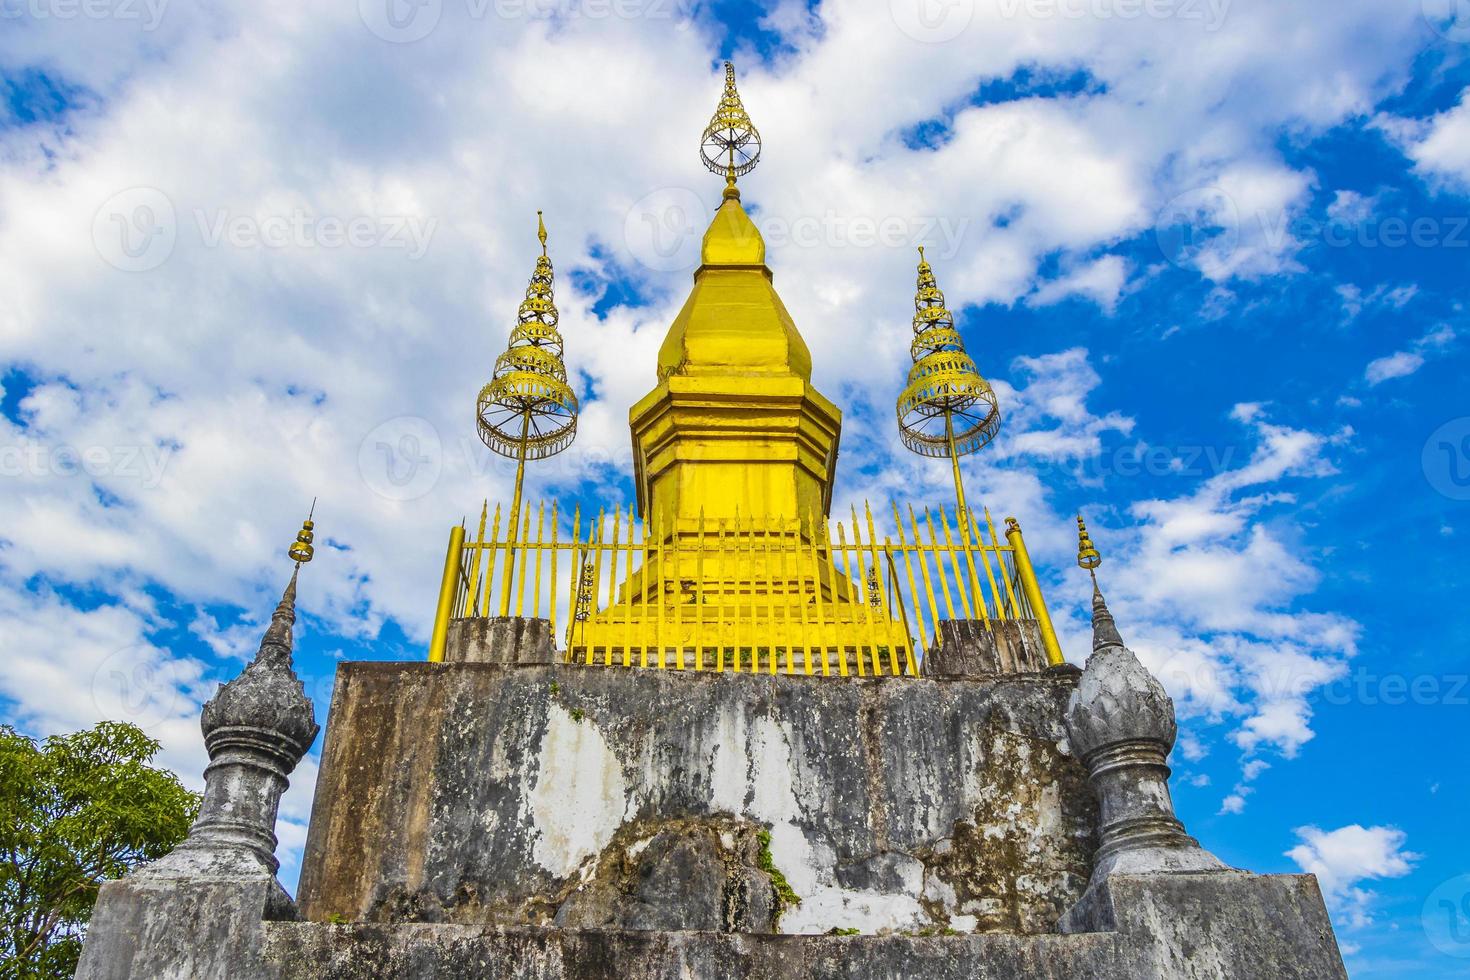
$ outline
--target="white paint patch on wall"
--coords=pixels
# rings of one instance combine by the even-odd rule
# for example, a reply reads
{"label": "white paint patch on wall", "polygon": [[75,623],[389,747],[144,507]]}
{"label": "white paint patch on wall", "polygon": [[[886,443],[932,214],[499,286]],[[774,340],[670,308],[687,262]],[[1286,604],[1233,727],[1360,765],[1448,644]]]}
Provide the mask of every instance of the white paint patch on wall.
{"label": "white paint patch on wall", "polygon": [[726,705],[716,721],[716,741],[714,746],[710,781],[713,805],[716,811],[722,810],[740,814],[745,808],[749,762],[745,748],[747,729],[743,707]]}
{"label": "white paint patch on wall", "polygon": [[576,720],[562,706],[554,704],[549,707],[547,730],[538,751],[539,767],[536,783],[528,795],[534,828],[533,859],[550,873],[563,877],[571,875],[588,858],[601,853],[623,821],[628,790],[620,761],[591,719]]}
{"label": "white paint patch on wall", "polygon": [[[784,912],[779,931],[789,934],[821,934],[835,928],[856,928],[868,934],[887,929],[897,931],[919,927],[925,920],[919,900],[920,881],[913,881],[910,893],[867,892],[841,888],[835,882],[835,856],[828,847],[813,847],[798,823],[803,809],[793,777],[798,768],[792,765],[789,730],[768,718],[757,718],[743,750],[743,767],[750,775],[749,795],[751,800],[748,817],[771,826],[771,857],[801,900],[801,904]],[[816,801],[808,801],[808,808],[816,809]]]}

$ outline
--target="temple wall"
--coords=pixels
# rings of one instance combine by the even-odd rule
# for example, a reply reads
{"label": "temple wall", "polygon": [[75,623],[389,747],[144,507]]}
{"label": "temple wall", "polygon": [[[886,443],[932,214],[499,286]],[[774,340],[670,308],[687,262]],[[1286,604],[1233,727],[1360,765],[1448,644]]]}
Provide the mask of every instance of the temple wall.
{"label": "temple wall", "polygon": [[349,663],[340,667],[300,885],[301,910],[307,919],[752,932],[823,933],[836,928],[901,933],[960,931],[1047,933],[1084,891],[1095,845],[1096,807],[1082,767],[1068,754],[1061,714],[1075,680],[1037,676],[943,680],[849,680],[535,665]]}

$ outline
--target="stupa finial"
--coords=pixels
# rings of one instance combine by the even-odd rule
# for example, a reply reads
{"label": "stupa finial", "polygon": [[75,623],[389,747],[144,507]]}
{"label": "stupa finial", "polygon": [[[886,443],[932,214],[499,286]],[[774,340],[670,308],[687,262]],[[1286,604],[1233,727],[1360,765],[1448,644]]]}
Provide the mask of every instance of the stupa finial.
{"label": "stupa finial", "polygon": [[[558,330],[559,316],[554,297],[554,270],[547,251],[547,234],[542,212],[538,211],[538,237],[543,250],[536,262],[506,351],[497,359],[492,380],[482,388],[476,401],[479,437],[493,452],[517,460],[506,562],[506,576],[512,575],[526,460],[547,458],[563,451],[575,438],[579,404],[570,386],[563,360],[563,340]],[[509,603],[510,588],[504,590],[504,604]]]}
{"label": "stupa finial", "polygon": [[1123,648],[1124,644],[1113,617],[1107,606],[1097,581],[1096,570],[1102,562],[1101,556],[1091,539],[1084,520],[1079,513],[1077,518],[1079,541],[1078,566],[1089,571],[1093,586],[1092,612],[1093,634],[1093,650],[1097,651],[1110,647]]}
{"label": "stupa finial", "polygon": [[314,526],[313,519],[316,499],[314,498],[308,515],[295,539],[288,548],[288,556],[299,565],[310,562],[314,555]]}
{"label": "stupa finial", "polygon": [[911,354],[914,363],[896,407],[901,440],[907,448],[923,456],[952,458],[961,531],[968,527],[968,517],[958,458],[979,451],[991,442],[1000,428],[1001,417],[996,396],[965,349],[923,247],[920,245]]}
{"label": "stupa finial", "polygon": [[718,106],[709,124],[702,135],[701,160],[711,172],[726,177],[725,198],[740,199],[735,179],[753,170],[759,160],[762,145],[760,135],[742,104],[736,85],[735,67],[728,60],[725,64],[725,86]]}

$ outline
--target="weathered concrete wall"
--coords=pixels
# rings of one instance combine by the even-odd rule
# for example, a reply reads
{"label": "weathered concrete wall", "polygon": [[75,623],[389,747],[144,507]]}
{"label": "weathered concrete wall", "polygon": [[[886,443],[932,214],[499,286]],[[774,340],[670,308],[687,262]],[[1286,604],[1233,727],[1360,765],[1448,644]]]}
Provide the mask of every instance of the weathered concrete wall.
{"label": "weathered concrete wall", "polygon": [[[832,929],[1047,932],[1081,894],[1091,868],[1097,812],[1082,767],[1068,755],[1061,715],[1075,680],[1038,676],[961,680],[847,680],[552,666],[352,663],[340,667],[298,897],[306,918],[324,921],[566,924],[615,928],[692,928],[819,933]],[[779,898],[782,875],[799,905]],[[673,882],[697,884],[672,895]]]}
{"label": "weathered concrete wall", "polygon": [[555,648],[549,620],[524,617],[478,617],[449,621],[447,634],[445,660],[452,663],[552,664],[560,661]]}
{"label": "weathered concrete wall", "polygon": [[982,676],[1019,673],[1038,673],[1048,666],[1037,620],[990,621],[988,625],[978,620],[941,620],[939,624],[940,642],[937,648],[928,652],[923,663],[923,675],[929,678]]}
{"label": "weathered concrete wall", "polygon": [[1311,876],[1257,876],[1236,872],[1115,876],[1095,899],[1110,931],[1063,935],[1013,935],[849,937],[783,936],[696,932],[628,932],[482,928],[425,924],[331,926],[314,923],[268,923],[264,953],[273,980],[418,980],[452,976],[464,980],[940,980],[1280,980],[1347,980],[1319,892]]}

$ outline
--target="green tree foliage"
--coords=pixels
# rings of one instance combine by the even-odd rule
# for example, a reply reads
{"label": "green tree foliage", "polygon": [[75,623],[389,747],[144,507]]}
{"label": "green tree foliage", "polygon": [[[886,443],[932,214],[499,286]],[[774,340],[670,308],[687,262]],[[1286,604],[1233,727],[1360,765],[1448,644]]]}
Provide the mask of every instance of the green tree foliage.
{"label": "green tree foliage", "polygon": [[32,980],[71,977],[75,970],[85,928],[102,881],[119,878],[139,864],[162,856],[184,839],[199,809],[200,797],[186,790],[172,773],[149,766],[161,745],[130,724],[103,722],[89,730],[37,742],[0,725],[0,977]]}

